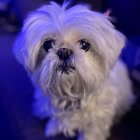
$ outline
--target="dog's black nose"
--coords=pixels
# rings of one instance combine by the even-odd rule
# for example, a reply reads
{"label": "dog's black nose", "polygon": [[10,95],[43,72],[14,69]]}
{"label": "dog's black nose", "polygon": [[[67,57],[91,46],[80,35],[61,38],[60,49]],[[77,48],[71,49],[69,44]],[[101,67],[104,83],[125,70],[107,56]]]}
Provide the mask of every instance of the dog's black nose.
{"label": "dog's black nose", "polygon": [[67,48],[61,48],[57,51],[57,55],[59,56],[59,59],[64,60],[64,61],[68,59],[69,59],[69,57],[73,54],[72,50],[71,50]]}

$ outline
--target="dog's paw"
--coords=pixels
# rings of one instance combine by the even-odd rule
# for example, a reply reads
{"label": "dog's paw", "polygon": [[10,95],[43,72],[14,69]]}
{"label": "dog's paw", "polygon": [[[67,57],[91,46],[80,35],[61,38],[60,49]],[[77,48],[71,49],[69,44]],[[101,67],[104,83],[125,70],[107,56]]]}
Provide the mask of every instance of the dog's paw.
{"label": "dog's paw", "polygon": [[47,124],[45,129],[45,133],[46,137],[49,137],[54,136],[60,133],[59,128],[58,130],[57,122],[54,120],[50,120]]}

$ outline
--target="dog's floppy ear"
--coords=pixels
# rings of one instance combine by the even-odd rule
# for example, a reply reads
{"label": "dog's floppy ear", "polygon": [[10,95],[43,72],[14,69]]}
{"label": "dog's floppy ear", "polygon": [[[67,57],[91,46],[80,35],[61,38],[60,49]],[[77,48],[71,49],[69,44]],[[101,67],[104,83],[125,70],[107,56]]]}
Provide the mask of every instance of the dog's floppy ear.
{"label": "dog's floppy ear", "polygon": [[124,35],[118,31],[114,29],[113,28],[111,32],[111,30],[107,33],[105,38],[106,44],[106,50],[103,51],[108,52],[104,54],[107,56],[105,56],[110,68],[112,68],[114,65],[120,54],[122,50],[125,45],[126,39]]}
{"label": "dog's floppy ear", "polygon": [[22,30],[17,36],[13,46],[13,54],[14,54],[16,58],[19,63],[25,66],[25,64],[27,60],[27,53],[25,45],[26,47],[26,41],[24,33],[22,33]]}
{"label": "dog's floppy ear", "polygon": [[13,53],[15,56],[18,62],[24,66],[24,67],[27,71],[27,72],[31,73],[34,69],[35,68],[36,58],[37,52],[39,48],[39,47],[35,47],[38,45],[39,46],[38,43],[38,42],[33,41],[31,36],[30,35],[29,33],[27,36],[28,29],[27,31],[23,31],[23,29],[18,35],[15,41],[13,48]]}
{"label": "dog's floppy ear", "polygon": [[40,19],[33,14],[30,14],[27,18],[24,23],[24,25],[21,31],[18,35],[13,46],[13,52],[15,56],[19,63],[23,65],[24,67],[29,73],[33,71],[35,67],[37,56],[38,52],[40,48],[41,39],[40,32],[38,30],[38,24],[37,20],[39,20]]}
{"label": "dog's floppy ear", "polygon": [[13,53],[15,56],[18,62],[23,65],[26,70],[29,71],[30,71],[31,66],[30,68],[29,64],[30,66],[29,62],[30,64],[29,60],[30,62],[29,55],[28,53],[30,53],[26,50],[28,49],[27,45],[28,47],[28,42],[26,38],[26,33],[22,31],[18,34],[18,35],[15,41],[13,48]]}
{"label": "dog's floppy ear", "polygon": [[120,54],[122,49],[125,45],[126,39],[124,35],[122,33],[115,29],[115,28],[111,22],[110,23],[111,18],[103,14],[100,19],[101,20],[100,23],[96,23],[99,25],[100,32],[99,30],[99,35],[97,35],[97,43],[100,50],[101,54],[103,57],[108,66],[106,67],[111,68],[114,66],[114,65]]}

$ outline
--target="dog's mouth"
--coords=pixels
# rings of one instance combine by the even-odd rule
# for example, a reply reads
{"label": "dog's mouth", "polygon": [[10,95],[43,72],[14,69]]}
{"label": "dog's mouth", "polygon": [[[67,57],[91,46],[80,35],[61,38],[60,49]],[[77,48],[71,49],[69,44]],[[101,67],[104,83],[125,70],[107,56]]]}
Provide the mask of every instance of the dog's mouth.
{"label": "dog's mouth", "polygon": [[56,70],[59,72],[61,72],[63,75],[63,73],[68,74],[71,72],[72,72],[76,69],[75,68],[72,63],[71,61],[64,61],[59,64],[58,65]]}

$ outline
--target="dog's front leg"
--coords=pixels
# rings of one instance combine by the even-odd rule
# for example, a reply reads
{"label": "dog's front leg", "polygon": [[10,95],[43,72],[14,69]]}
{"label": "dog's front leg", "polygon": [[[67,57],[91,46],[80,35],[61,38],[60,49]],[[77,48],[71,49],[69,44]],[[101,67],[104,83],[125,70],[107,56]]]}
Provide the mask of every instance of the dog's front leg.
{"label": "dog's front leg", "polygon": [[33,109],[32,107],[34,116],[39,117],[37,118],[43,119],[47,118],[51,116],[51,111],[50,100],[48,96],[46,96],[42,93],[41,93],[39,89],[36,89],[35,91],[34,98]]}
{"label": "dog's front leg", "polygon": [[71,137],[75,136],[77,125],[75,127],[75,124],[73,124],[73,121],[70,121],[69,118],[67,118],[60,120],[57,118],[51,118],[47,124],[46,127],[45,131],[45,135],[48,137],[57,135],[61,133],[62,132],[65,136],[70,137]]}
{"label": "dog's front leg", "polygon": [[92,130],[83,131],[79,134],[78,139],[79,140],[106,140],[106,139],[108,135],[108,131],[104,132],[103,133],[100,129],[99,131],[97,127],[96,129],[96,131],[93,127]]}
{"label": "dog's front leg", "polygon": [[94,124],[91,123],[82,130],[79,134],[78,140],[106,140],[109,135],[110,129],[110,124],[105,124],[101,122]]}
{"label": "dog's front leg", "polygon": [[59,135],[57,134],[61,133],[61,131],[59,127],[58,121],[54,118],[50,119],[46,126],[45,130],[45,134],[47,137],[54,136]]}

